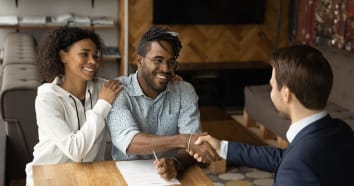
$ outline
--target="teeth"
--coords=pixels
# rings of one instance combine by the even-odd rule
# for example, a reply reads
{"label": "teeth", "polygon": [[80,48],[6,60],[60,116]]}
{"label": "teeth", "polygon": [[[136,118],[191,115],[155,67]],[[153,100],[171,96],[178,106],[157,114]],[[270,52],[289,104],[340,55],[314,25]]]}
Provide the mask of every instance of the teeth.
{"label": "teeth", "polygon": [[84,70],[92,72],[94,71],[94,69],[86,67],[84,67],[83,70]]}
{"label": "teeth", "polygon": [[158,78],[163,79],[167,79],[167,76],[159,75],[157,75]]}

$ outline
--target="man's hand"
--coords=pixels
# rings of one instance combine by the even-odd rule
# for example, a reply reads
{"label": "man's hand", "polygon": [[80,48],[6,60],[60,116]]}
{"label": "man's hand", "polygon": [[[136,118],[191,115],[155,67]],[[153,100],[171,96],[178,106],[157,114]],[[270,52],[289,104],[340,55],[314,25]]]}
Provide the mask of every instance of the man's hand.
{"label": "man's hand", "polygon": [[[208,144],[218,153],[220,153],[220,147],[221,141],[209,135],[205,135],[203,136],[199,136],[197,140],[193,143],[196,145],[199,145]],[[191,149],[188,153],[195,158],[198,162],[203,162],[204,164],[206,160],[204,159],[207,158],[198,152]]]}
{"label": "man's hand", "polygon": [[204,133],[200,134],[193,134],[189,145],[189,149],[187,149],[188,153],[194,157],[194,158],[200,162],[205,163],[209,163],[220,159],[220,158],[212,145],[207,142],[209,141],[202,141],[198,139],[205,139],[201,137],[205,137],[210,136],[206,134],[208,133]]}
{"label": "man's hand", "polygon": [[175,163],[173,159],[163,158],[162,158],[157,161],[156,159],[154,162],[154,164],[156,168],[159,175],[163,178],[167,180],[169,180],[173,178],[176,178],[177,174],[177,171]]}

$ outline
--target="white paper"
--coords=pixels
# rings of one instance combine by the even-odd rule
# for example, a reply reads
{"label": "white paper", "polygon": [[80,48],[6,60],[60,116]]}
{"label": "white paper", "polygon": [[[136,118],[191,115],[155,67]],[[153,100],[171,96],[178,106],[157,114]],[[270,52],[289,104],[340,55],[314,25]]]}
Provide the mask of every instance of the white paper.
{"label": "white paper", "polygon": [[124,161],[120,161],[116,162],[116,166],[117,166],[128,185],[139,186],[160,185],[178,185],[181,183],[176,179],[166,180],[160,177],[153,163],[153,160],[149,159],[150,160],[142,160]]}

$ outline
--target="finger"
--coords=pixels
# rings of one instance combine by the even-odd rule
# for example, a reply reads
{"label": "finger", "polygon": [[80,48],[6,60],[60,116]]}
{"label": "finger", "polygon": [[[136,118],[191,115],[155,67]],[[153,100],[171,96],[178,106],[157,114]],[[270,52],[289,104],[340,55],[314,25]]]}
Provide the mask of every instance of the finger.
{"label": "finger", "polygon": [[109,85],[110,88],[114,89],[118,88],[120,84],[119,81],[115,80],[112,80]]}
{"label": "finger", "polygon": [[214,149],[210,148],[208,148],[207,153],[206,153],[208,157],[208,160],[211,161],[215,161],[216,159],[217,154],[215,153]]}
{"label": "finger", "polygon": [[204,152],[203,157],[204,161],[206,161],[211,162],[216,160],[216,153],[214,149],[207,143],[203,143],[204,148]]}
{"label": "finger", "polygon": [[210,135],[203,135],[206,133],[202,133],[202,136],[199,136],[197,140],[196,140],[194,144],[198,145],[202,143],[203,142],[209,142],[210,138],[211,139]]}
{"label": "finger", "polygon": [[192,156],[195,154],[194,151],[190,150],[188,150],[190,151],[186,150],[189,155]]}
{"label": "finger", "polygon": [[117,88],[116,89],[114,92],[116,93],[120,93],[123,89],[123,86],[121,85]]}
{"label": "finger", "polygon": [[158,167],[158,165],[159,161],[155,160],[154,159],[153,164],[156,166],[154,167]]}
{"label": "finger", "polygon": [[157,164],[157,168],[164,168],[165,169],[166,168],[166,164],[162,162],[158,162]]}
{"label": "finger", "polygon": [[200,157],[196,160],[199,162],[203,162],[203,161],[202,157]]}
{"label": "finger", "polygon": [[112,88],[116,88],[120,85],[120,81],[116,80],[110,80],[109,83],[109,87]]}
{"label": "finger", "polygon": [[203,141],[200,136],[199,138],[198,136],[198,139],[193,143],[196,145],[200,145]]}
{"label": "finger", "polygon": [[171,178],[171,177],[170,173],[165,173],[160,175],[163,179],[168,180],[172,179]]}
{"label": "finger", "polygon": [[157,173],[160,175],[166,174],[168,172],[166,168],[167,167],[161,167],[157,168]]}
{"label": "finger", "polygon": [[167,180],[169,180],[173,178],[177,177],[177,172],[174,168],[173,170],[171,170],[163,174],[160,174],[161,177]]}

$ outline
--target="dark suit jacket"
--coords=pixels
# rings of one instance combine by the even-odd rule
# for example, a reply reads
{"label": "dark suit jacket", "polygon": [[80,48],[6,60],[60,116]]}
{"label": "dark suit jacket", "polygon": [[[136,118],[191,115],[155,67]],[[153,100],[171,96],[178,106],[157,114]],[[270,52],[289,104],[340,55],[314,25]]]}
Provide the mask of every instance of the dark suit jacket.
{"label": "dark suit jacket", "polygon": [[283,150],[276,148],[263,146],[261,147],[233,142],[229,142],[227,158],[227,162],[239,165],[246,165],[275,173],[274,185],[279,186],[311,186],[315,185],[328,186],[354,186],[354,132],[349,126],[342,121],[337,119],[333,119],[328,115],[316,121],[299,132],[287,149]]}

